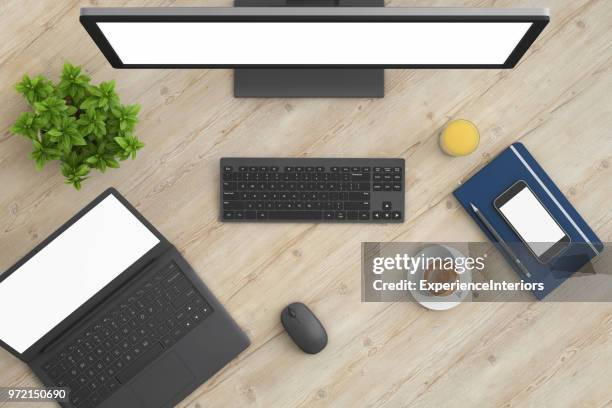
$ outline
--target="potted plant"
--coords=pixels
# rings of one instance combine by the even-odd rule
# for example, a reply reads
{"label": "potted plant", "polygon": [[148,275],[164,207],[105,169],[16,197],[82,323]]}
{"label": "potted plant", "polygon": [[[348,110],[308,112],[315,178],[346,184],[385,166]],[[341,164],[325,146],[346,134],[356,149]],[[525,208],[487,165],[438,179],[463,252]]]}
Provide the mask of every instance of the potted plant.
{"label": "potted plant", "polygon": [[108,168],[119,168],[119,162],[130,157],[134,159],[137,151],[145,145],[132,133],[138,119],[139,105],[122,105],[114,89],[115,81],[103,82],[96,86],[90,84],[90,77],[81,72],[81,67],[66,62],[58,84],[41,75],[31,78],[26,74],[14,88],[24,96],[32,110],[21,114],[10,130],[15,134],[25,137],[31,141],[33,150],[30,156],[35,162],[37,169],[42,169],[47,162],[59,160],[61,171],[66,181],[78,190],[93,168],[103,172]]}

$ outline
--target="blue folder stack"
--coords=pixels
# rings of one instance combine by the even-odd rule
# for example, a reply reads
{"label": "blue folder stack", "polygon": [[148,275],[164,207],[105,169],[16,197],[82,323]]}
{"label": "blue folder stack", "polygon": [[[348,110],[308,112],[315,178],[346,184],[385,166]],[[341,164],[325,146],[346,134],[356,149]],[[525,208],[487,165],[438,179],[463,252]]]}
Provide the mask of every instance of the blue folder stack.
{"label": "blue folder stack", "polygon": [[[457,199],[492,242],[496,242],[492,234],[480,221],[471,209],[470,203],[475,204],[503,239],[511,245],[516,255],[531,274],[531,278],[526,276],[516,266],[508,254],[501,251],[524,281],[544,283],[544,289],[532,291],[538,299],[542,299],[603,250],[603,244],[592,230],[525,147],[522,143],[514,143],[453,192]],[[547,264],[540,263],[523,244],[519,244],[521,240],[494,208],[493,202],[496,198],[518,180],[524,180],[570,237],[572,242],[564,252]]]}

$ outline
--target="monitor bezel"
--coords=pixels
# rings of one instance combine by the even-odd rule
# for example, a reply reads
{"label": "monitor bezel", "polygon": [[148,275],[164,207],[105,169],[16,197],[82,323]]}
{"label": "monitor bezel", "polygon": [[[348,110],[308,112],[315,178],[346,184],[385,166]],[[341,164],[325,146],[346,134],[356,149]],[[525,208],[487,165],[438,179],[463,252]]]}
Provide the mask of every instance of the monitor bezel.
{"label": "monitor bezel", "polygon": [[[149,8],[81,8],[80,22],[106,58],[114,68],[128,69],[217,68],[221,69],[244,68],[367,68],[412,69],[509,69],[515,67],[549,22],[549,15],[547,9],[495,9],[473,8],[408,8],[354,7],[236,7],[232,8],[210,7],[174,8],[153,7]],[[532,22],[531,26],[503,64],[353,64],[349,65],[329,64],[124,64],[118,56],[98,26],[98,22],[223,22],[233,22],[458,22]]]}
{"label": "monitor bezel", "polygon": [[4,273],[0,277],[0,284],[45,247],[107,197],[113,195],[123,205],[152,233],[160,240],[157,244],[93,296],[22,353],[18,351],[0,339],[0,346],[18,358],[26,363],[35,359],[38,355],[63,334],[67,330],[77,323],[92,310],[95,306],[114,293],[125,283],[153,263],[155,259],[168,250],[171,245],[161,233],[149,222],[113,187],[107,189],[29,252]]}

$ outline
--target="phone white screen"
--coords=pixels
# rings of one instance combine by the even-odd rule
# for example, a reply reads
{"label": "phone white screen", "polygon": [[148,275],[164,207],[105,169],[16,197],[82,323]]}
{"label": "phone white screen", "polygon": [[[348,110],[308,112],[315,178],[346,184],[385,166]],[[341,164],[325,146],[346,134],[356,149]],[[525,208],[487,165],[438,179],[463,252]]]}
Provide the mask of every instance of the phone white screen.
{"label": "phone white screen", "polygon": [[521,237],[524,242],[529,246],[538,257],[542,255],[556,243],[565,236],[564,232],[558,225],[548,212],[534,195],[529,188],[524,188],[499,208],[507,220]]}
{"label": "phone white screen", "polygon": [[109,195],[0,283],[0,339],[20,353],[25,351],[161,241],[113,195]]}

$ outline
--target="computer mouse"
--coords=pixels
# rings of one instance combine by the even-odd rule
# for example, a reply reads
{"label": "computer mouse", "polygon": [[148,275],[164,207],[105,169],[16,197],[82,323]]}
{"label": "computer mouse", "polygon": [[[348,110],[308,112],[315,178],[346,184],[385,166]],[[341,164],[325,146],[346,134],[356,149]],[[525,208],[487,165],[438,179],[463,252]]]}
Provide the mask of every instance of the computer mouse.
{"label": "computer mouse", "polygon": [[292,303],[281,311],[281,321],[283,326],[296,345],[304,352],[310,354],[315,354],[324,349],[327,344],[328,338],[325,328],[311,310],[307,306],[302,303]]}

